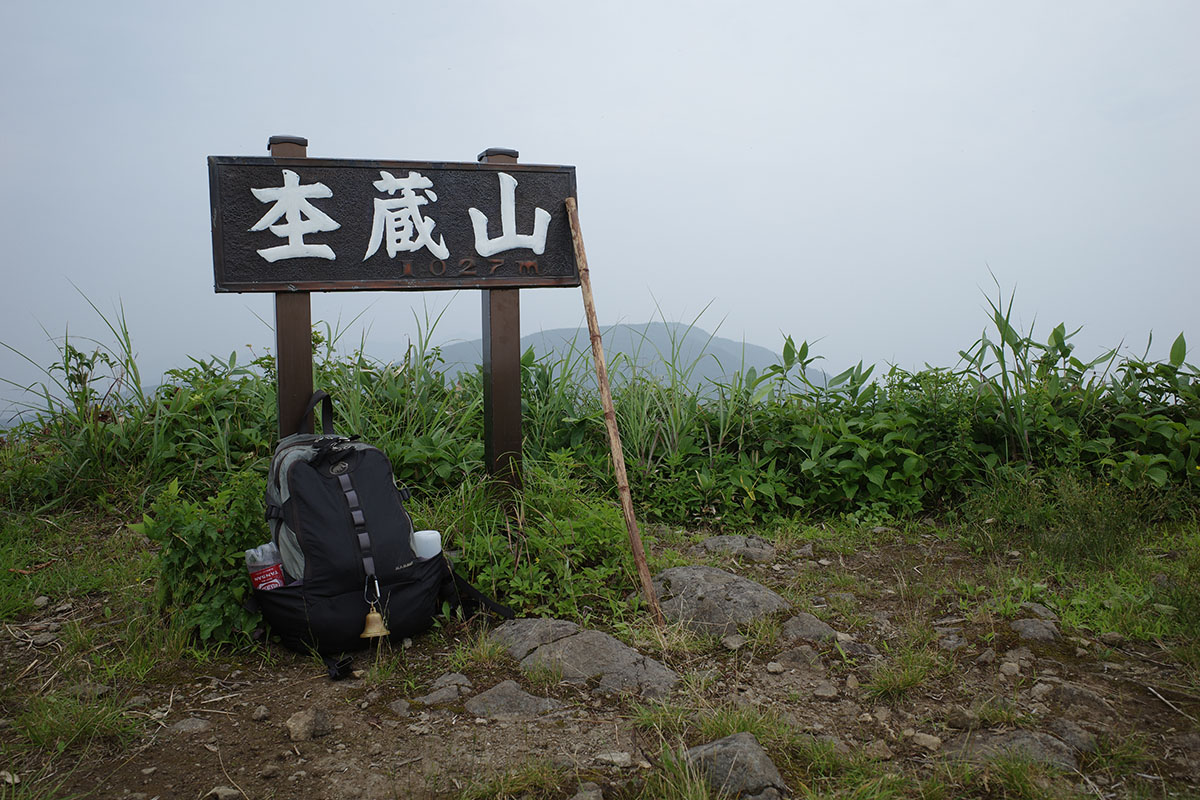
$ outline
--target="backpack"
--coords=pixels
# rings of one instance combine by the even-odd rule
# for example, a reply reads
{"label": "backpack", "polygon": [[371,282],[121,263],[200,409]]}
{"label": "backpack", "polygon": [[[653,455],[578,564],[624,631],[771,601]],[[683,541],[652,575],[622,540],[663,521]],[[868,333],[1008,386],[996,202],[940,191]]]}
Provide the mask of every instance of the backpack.
{"label": "backpack", "polygon": [[393,642],[429,629],[444,604],[482,606],[509,619],[514,612],[482,595],[453,571],[442,552],[424,560],[416,557],[412,546],[413,524],[403,504],[409,497],[408,490],[396,486],[390,462],[380,448],[333,433],[332,399],[322,390],[313,395],[304,417],[321,405],[322,434],[292,434],[279,442],[270,466],[265,497],[267,519],[282,561],[283,587],[253,591],[268,626],[289,649],[329,656],[365,647],[371,640],[360,637],[368,611],[379,610]]}

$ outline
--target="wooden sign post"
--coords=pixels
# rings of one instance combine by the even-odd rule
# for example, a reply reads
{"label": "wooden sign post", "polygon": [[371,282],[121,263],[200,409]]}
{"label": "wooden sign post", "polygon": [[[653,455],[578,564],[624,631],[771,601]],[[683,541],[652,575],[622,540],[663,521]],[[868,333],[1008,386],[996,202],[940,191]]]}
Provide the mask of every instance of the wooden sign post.
{"label": "wooden sign post", "polygon": [[489,149],[480,154],[476,164],[308,159],[306,138],[274,135],[269,142],[270,158],[208,157],[216,292],[274,292],[275,300],[279,436],[312,431],[312,420],[303,413],[313,392],[310,291],[480,289],[482,294],[485,459],[488,472],[514,489],[520,486],[522,444],[520,338],[520,289],[582,286],[623,511],[643,591],[659,625],[663,624],[634,516],[579,229],[574,167],[519,164],[516,150]]}

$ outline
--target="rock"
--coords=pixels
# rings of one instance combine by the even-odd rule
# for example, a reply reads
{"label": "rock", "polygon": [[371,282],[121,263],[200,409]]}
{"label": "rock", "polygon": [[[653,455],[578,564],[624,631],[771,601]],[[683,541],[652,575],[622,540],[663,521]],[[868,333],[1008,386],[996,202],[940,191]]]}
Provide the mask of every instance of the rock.
{"label": "rock", "polygon": [[253,721],[264,721],[269,719],[270,715],[269,709],[264,705],[259,705],[253,710],[251,717]]}
{"label": "rock", "polygon": [[453,702],[459,698],[461,691],[461,687],[456,685],[450,685],[435,690],[425,695],[413,698],[413,702],[419,703],[425,705],[439,705]]}
{"label": "rock", "polygon": [[626,752],[607,752],[597,754],[593,759],[598,763],[605,764],[621,768],[629,768],[632,764],[632,757],[630,753]]}
{"label": "rock", "polygon": [[328,714],[323,708],[315,706],[306,710],[298,712],[289,717],[285,724],[291,741],[307,741],[327,735],[333,731],[332,723]]}
{"label": "rock", "polygon": [[984,650],[975,660],[975,663],[979,665],[989,665],[995,661],[996,655],[995,650],[989,647]]}
{"label": "rock", "polygon": [[465,689],[469,689],[473,686],[471,682],[465,675],[456,672],[443,674],[433,681],[430,689],[437,690],[451,686],[461,687]]}
{"label": "rock", "polygon": [[541,646],[575,634],[579,629],[575,623],[556,619],[533,618],[512,620],[504,623],[491,632],[489,638],[502,644],[506,649],[510,656],[519,661]]}
{"label": "rock", "polygon": [[742,732],[713,742],[695,747],[686,752],[686,758],[700,773],[715,793],[726,793],[734,797],[761,795],[769,789],[784,793],[787,789],[776,767],[751,733]]}
{"label": "rock", "polygon": [[854,692],[858,690],[860,686],[860,683],[856,675],[850,674],[846,677],[845,684],[846,690],[849,692]]}
{"label": "rock", "polygon": [[766,539],[756,536],[723,535],[708,538],[700,544],[700,548],[709,553],[724,553],[737,558],[742,558],[756,562],[763,562],[772,560],[775,556],[776,552],[774,545]]}
{"label": "rock", "polygon": [[862,753],[866,758],[874,760],[890,760],[895,756],[883,739],[877,739],[862,748]]}
{"label": "rock", "polygon": [[721,638],[721,644],[727,649],[731,651],[735,651],[746,645],[749,641],[746,637],[739,634],[729,634]]}
{"label": "rock", "polygon": [[42,647],[47,646],[56,642],[58,638],[56,634],[51,632],[44,632],[34,635],[31,641],[34,646]]}
{"label": "rock", "polygon": [[601,787],[593,782],[585,782],[580,784],[577,792],[570,800],[604,800]]}
{"label": "rock", "polygon": [[1057,627],[1054,623],[1044,619],[1029,618],[1015,620],[1009,624],[1011,629],[1015,631],[1022,640],[1041,642],[1055,642],[1061,637]]}
{"label": "rock", "polygon": [[1113,713],[1114,709],[1106,699],[1096,692],[1077,684],[1063,683],[1055,687],[1053,691],[1049,693],[1047,699],[1060,705],[1069,710],[1074,709],[1082,709],[1106,714]]}
{"label": "rock", "polygon": [[511,720],[536,716],[561,707],[561,703],[553,699],[535,696],[523,691],[515,681],[506,680],[468,700],[465,705],[466,711],[477,717]]}
{"label": "rock", "polygon": [[[879,652],[872,646],[868,644],[856,641],[852,638],[848,638],[844,640],[839,639],[838,650],[847,657],[859,659],[866,658],[876,658],[880,657]],[[839,637],[844,635],[839,633]]]}
{"label": "rock", "polygon": [[837,688],[832,682],[822,680],[817,683],[813,690],[813,696],[826,699],[831,699],[838,696],[838,692]]}
{"label": "rock", "polygon": [[936,736],[921,732],[917,732],[911,737],[914,744],[931,752],[935,752],[941,748],[942,744],[942,740]]}
{"label": "rock", "polygon": [[212,723],[208,720],[195,717],[188,717],[170,726],[170,730],[177,733],[198,733],[207,731],[212,728]]}
{"label": "rock", "polygon": [[1118,647],[1125,643],[1125,639],[1121,634],[1114,632],[1104,632],[1099,638],[1100,642],[1109,647]]}
{"label": "rock", "polygon": [[44,595],[36,597],[33,601],[34,608],[40,610],[46,608],[49,604],[50,598]]}
{"label": "rock", "polygon": [[781,639],[788,643],[802,641],[817,643],[836,638],[836,631],[810,613],[800,612],[785,622],[781,629]]}
{"label": "rock", "polygon": [[810,645],[801,645],[801,646],[783,651],[775,657],[775,661],[789,668],[803,668],[824,671],[824,666],[818,653]]}
{"label": "rock", "polygon": [[999,668],[999,672],[1003,675],[1009,677],[1014,677],[1020,673],[1020,667],[1018,663],[1013,661],[1004,661]]}
{"label": "rock", "polygon": [[966,640],[961,637],[958,633],[951,633],[938,640],[938,646],[940,650],[951,652],[960,649],[967,644]]}
{"label": "rock", "polygon": [[954,706],[947,715],[945,720],[947,727],[962,730],[973,730],[980,727],[981,723],[978,714],[967,710],[959,706]]}
{"label": "rock", "polygon": [[565,681],[576,684],[597,680],[599,692],[608,693],[631,690],[645,697],[661,697],[668,693],[679,680],[678,674],[658,662],[641,654],[610,636],[599,631],[581,630],[571,635],[540,645],[521,660],[520,667],[527,672],[541,668],[547,668],[557,671]]}
{"label": "rock", "polygon": [[799,558],[812,559],[814,556],[813,544],[808,543],[795,550],[793,555]]}
{"label": "rock", "polygon": [[1044,682],[1039,682],[1030,689],[1030,696],[1034,699],[1040,699],[1044,697],[1054,689],[1054,685]]}
{"label": "rock", "polygon": [[406,716],[409,714],[410,704],[405,700],[402,699],[391,702],[388,707],[391,711],[398,716]]}
{"label": "rock", "polygon": [[217,800],[240,800],[243,796],[241,791],[230,786],[219,785],[211,789],[204,797],[211,797]]}
{"label": "rock", "polygon": [[976,763],[983,763],[999,756],[1018,756],[1069,771],[1077,770],[1077,762],[1070,748],[1060,740],[1048,734],[1023,730],[1012,730],[1004,732],[976,731],[960,735],[948,745],[947,751],[964,760]]}
{"label": "rock", "polygon": [[1055,612],[1046,606],[1036,602],[1029,601],[1022,604],[1021,608],[1040,619],[1053,622],[1058,622],[1059,618]]}
{"label": "rock", "polygon": [[111,688],[105,685],[88,682],[84,682],[70,688],[66,693],[71,696],[84,701],[95,701],[105,696],[111,692]]}
{"label": "rock", "polygon": [[271,779],[277,777],[280,772],[280,768],[278,764],[272,763],[267,763],[261,770],[259,774],[262,779]]}
{"label": "rock", "polygon": [[653,580],[664,615],[672,620],[681,622],[698,633],[722,635],[736,632],[738,626],[750,623],[789,608],[790,604],[778,594],[754,582],[725,571],[706,566],[684,566],[664,570]]}
{"label": "rock", "polygon": [[1061,718],[1050,721],[1047,726],[1054,735],[1075,751],[1090,753],[1095,753],[1097,748],[1097,737],[1085,730],[1073,721]]}
{"label": "rock", "polygon": [[785,671],[785,667],[780,663],[776,661],[772,661],[767,663],[766,669],[768,673],[775,674],[780,674]]}

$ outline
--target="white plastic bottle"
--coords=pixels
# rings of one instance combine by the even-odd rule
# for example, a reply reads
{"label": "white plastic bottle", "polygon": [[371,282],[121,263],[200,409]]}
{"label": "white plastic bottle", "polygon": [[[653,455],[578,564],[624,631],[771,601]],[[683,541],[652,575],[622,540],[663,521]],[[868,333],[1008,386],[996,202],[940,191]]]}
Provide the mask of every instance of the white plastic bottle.
{"label": "white plastic bottle", "polygon": [[435,530],[423,530],[412,533],[412,548],[417,559],[424,560],[434,557],[440,553],[442,548],[440,532]]}

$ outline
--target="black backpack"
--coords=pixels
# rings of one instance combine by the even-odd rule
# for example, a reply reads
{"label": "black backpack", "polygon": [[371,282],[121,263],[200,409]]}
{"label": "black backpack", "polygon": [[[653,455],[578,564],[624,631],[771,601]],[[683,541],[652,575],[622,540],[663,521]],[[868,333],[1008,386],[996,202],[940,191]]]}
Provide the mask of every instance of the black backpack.
{"label": "black backpack", "polygon": [[332,400],[326,392],[315,392],[304,417],[321,405],[322,434],[292,434],[278,444],[271,463],[265,498],[267,518],[282,560],[284,586],[253,592],[268,625],[289,649],[329,656],[365,647],[371,640],[360,637],[368,611],[378,609],[394,642],[429,629],[444,604],[482,606],[508,619],[513,612],[482,595],[452,570],[443,553],[422,560],[415,557],[411,543],[413,524],[402,503],[410,497],[407,489],[397,488],[387,455],[372,445],[334,434]]}

